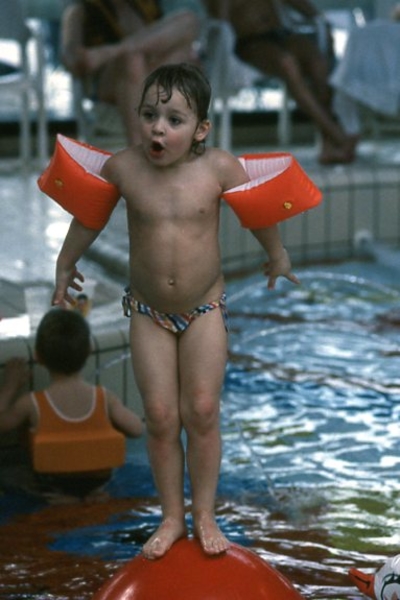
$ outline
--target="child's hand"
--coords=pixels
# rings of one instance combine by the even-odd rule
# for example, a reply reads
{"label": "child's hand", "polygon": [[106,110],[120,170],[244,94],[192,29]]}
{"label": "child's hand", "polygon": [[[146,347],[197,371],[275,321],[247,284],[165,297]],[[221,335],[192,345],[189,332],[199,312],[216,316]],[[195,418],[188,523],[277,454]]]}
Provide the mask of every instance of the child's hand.
{"label": "child's hand", "polygon": [[75,266],[71,269],[64,268],[57,264],[56,275],[56,287],[54,292],[51,304],[66,308],[66,304],[74,304],[74,298],[69,294],[68,289],[70,287],[79,292],[83,289],[79,282],[84,282],[84,277]]}
{"label": "child's hand", "polygon": [[27,382],[29,377],[29,369],[26,361],[22,358],[15,357],[10,359],[6,364],[4,372],[4,378],[1,390],[2,394],[6,394],[11,400],[17,393]]}
{"label": "child's hand", "polygon": [[265,266],[264,274],[268,277],[268,289],[274,289],[275,287],[276,281],[279,276],[285,277],[290,281],[295,284],[300,284],[299,280],[291,271],[291,263],[288,255],[285,249],[279,254],[280,255],[275,256],[268,261],[264,266]]}

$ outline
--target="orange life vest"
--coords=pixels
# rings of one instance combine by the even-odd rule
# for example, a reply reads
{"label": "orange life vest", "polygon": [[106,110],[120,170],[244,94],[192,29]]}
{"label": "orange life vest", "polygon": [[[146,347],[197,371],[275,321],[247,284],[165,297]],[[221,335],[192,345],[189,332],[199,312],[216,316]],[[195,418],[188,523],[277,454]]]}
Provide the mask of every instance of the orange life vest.
{"label": "orange life vest", "polygon": [[125,459],[125,436],[113,427],[108,417],[106,401],[104,389],[98,385],[95,389],[94,405],[89,415],[79,419],[68,419],[55,409],[48,394],[44,391],[32,393],[32,398],[38,410],[39,420],[37,428],[30,433],[30,444],[34,470],[40,473],[81,473],[105,470],[114,468],[123,464]]}

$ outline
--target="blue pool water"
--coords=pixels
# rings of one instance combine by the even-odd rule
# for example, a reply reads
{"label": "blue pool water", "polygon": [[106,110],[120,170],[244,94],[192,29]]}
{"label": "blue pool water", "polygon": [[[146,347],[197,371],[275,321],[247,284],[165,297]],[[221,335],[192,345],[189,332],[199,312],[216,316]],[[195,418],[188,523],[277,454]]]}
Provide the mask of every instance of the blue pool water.
{"label": "blue pool water", "polygon": [[[400,543],[398,524],[400,520],[400,318],[398,274],[394,269],[366,261],[297,271],[302,284],[295,286],[282,281],[274,292],[267,291],[265,279],[257,275],[229,283],[227,292],[231,317],[230,354],[222,400],[223,457],[218,495],[217,515],[221,527],[232,540],[252,548],[291,579],[306,599],[361,599],[347,577],[348,566],[370,568],[380,565],[390,554],[397,554]],[[48,548],[72,555],[79,564],[79,557],[120,563],[136,555],[158,522],[159,511],[143,441],[130,444],[130,462],[117,472],[108,489],[114,498],[136,497],[134,507],[111,516],[103,522],[69,528],[51,536]]]}
{"label": "blue pool water", "polygon": [[[256,476],[257,468],[273,487],[315,485],[320,489],[332,485],[343,487],[353,484],[356,476],[358,489],[399,490],[400,458],[400,443],[398,421],[400,406],[400,319],[399,292],[387,283],[343,273],[310,271],[301,274],[302,286],[296,289],[285,287],[270,297],[262,280],[250,281],[248,287],[231,296],[234,336],[231,342],[231,359],[227,373],[224,401],[228,431],[230,422],[237,425],[231,435],[242,442],[230,445],[239,452],[247,450],[248,461],[241,460],[243,470]],[[225,456],[229,462],[233,458],[228,448]]]}

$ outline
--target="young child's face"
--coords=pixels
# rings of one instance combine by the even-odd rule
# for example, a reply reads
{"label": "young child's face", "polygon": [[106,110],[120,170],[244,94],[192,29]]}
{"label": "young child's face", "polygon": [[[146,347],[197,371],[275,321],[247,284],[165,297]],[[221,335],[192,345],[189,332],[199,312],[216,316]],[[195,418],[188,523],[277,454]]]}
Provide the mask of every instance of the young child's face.
{"label": "young child's face", "polygon": [[174,90],[171,97],[167,102],[163,102],[167,97],[163,90],[153,85],[148,91],[144,99],[140,113],[140,123],[143,149],[150,161],[160,166],[168,166],[186,160],[191,152],[194,141],[200,142],[206,138],[209,128],[208,120],[199,123],[197,115],[194,109],[188,106],[186,99],[178,90]]}

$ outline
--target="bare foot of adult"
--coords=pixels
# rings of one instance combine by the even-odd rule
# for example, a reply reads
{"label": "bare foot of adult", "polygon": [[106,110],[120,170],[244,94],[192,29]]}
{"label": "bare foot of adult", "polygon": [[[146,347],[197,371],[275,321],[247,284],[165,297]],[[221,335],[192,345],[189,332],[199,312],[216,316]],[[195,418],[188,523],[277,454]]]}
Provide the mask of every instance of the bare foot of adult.
{"label": "bare foot of adult", "polygon": [[349,164],[355,160],[355,152],[357,144],[359,140],[359,136],[348,136],[346,141],[343,145],[339,146],[328,141],[329,140],[324,140],[319,160],[320,164],[326,165],[339,164]]}
{"label": "bare foot of adult", "polygon": [[165,518],[156,531],[143,546],[143,555],[148,559],[157,559],[162,557],[178,539],[186,536],[187,532],[186,525],[180,521],[170,518]]}
{"label": "bare foot of adult", "polygon": [[195,535],[199,540],[205,553],[211,555],[215,555],[220,554],[228,550],[230,544],[217,525],[213,516],[207,514],[203,514],[193,518],[194,522],[194,531]]}

